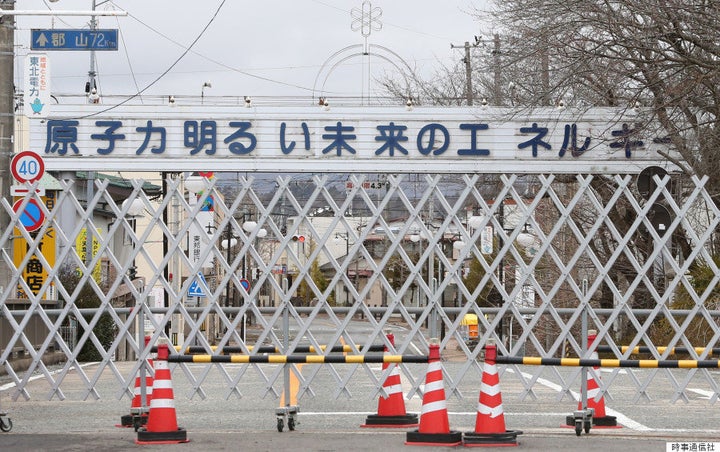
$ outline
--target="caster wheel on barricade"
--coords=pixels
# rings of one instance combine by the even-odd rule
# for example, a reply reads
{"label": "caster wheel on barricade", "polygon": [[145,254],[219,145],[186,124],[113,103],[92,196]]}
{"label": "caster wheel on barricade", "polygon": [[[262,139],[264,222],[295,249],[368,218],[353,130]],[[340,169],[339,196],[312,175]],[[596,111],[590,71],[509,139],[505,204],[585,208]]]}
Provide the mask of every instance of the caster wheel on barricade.
{"label": "caster wheel on barricade", "polygon": [[5,420],[0,419],[0,429],[4,432],[9,432],[11,431],[13,426],[12,422],[10,418],[8,418]]}
{"label": "caster wheel on barricade", "polygon": [[284,427],[285,422],[287,419],[287,426],[290,431],[294,431],[297,424],[296,416],[300,409],[296,406],[286,406],[284,407],[280,407],[275,410],[275,413],[277,417],[277,426],[278,432],[282,432]]}
{"label": "caster wheel on barricade", "polygon": [[586,409],[584,410],[579,410],[574,412],[572,416],[567,418],[567,425],[572,425],[573,420],[574,422],[576,436],[581,436],[583,429],[587,435],[592,427],[594,410],[592,409]]}

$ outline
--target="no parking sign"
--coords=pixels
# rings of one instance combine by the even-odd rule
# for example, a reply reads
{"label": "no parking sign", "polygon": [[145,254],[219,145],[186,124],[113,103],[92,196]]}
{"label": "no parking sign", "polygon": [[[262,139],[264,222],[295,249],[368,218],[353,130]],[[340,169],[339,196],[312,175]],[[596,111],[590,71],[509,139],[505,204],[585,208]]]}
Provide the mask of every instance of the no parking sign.
{"label": "no parking sign", "polygon": [[[34,199],[30,199],[20,214],[20,221],[28,232],[32,232],[39,229],[43,224],[45,220],[45,215],[39,203]],[[17,214],[23,203],[23,200],[18,200],[13,205],[13,209]]]}

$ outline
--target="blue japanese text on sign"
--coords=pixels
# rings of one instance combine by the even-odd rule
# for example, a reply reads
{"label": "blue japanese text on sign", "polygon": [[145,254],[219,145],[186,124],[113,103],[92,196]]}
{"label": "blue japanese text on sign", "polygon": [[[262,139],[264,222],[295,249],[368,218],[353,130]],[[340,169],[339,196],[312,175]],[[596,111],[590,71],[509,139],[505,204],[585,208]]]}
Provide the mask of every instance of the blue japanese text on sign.
{"label": "blue japanese text on sign", "polygon": [[72,29],[32,29],[31,50],[118,50],[118,34],[116,29],[76,30]]}

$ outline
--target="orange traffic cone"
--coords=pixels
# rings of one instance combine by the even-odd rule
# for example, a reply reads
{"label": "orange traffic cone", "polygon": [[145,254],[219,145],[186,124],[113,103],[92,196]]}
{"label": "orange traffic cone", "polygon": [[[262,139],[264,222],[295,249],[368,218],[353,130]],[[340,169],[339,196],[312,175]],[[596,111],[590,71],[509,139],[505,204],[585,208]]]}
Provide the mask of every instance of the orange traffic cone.
{"label": "orange traffic cone", "polygon": [[500,389],[498,372],[496,366],[497,350],[493,340],[489,340],[485,349],[485,362],[483,370],[481,386],[477,411],[475,430],[474,432],[464,434],[464,444],[469,447],[492,446],[518,446],[517,435],[523,432],[506,430],[502,402],[502,397]]}
{"label": "orange traffic cone", "polygon": [[[365,423],[360,427],[389,428],[406,428],[418,426],[418,418],[417,414],[407,413],[406,410],[402,391],[401,380],[398,365],[394,363],[392,371],[383,384],[384,389],[389,397],[380,396],[378,402],[378,413],[367,417]],[[389,332],[386,336],[390,344],[394,346],[394,335]],[[384,362],[382,368],[384,372],[390,364]],[[384,351],[388,351],[387,346]]]}
{"label": "orange traffic cone", "polygon": [[[120,427],[128,428],[132,427],[136,428],[147,423],[149,407],[152,397],[152,392],[153,380],[152,376],[153,362],[152,357],[146,360],[144,371],[146,372],[145,381],[145,404],[143,404],[142,397],[143,388],[142,387],[142,378],[138,375],[135,380],[134,395],[131,403],[130,414],[121,416],[121,423],[115,426]],[[150,336],[145,336],[145,347],[149,346]]]}
{"label": "orange traffic cone", "polygon": [[[600,391],[598,383],[593,376],[588,370],[586,379],[587,383],[587,408],[593,409],[592,421],[592,425],[599,428],[623,428],[617,424],[617,420],[615,416],[609,416],[606,414],[604,398],[602,395],[598,401],[595,400]],[[588,330],[588,349],[593,343],[597,336],[596,330]],[[575,426],[575,416],[567,416],[566,423],[569,426]],[[591,359],[598,359],[597,351],[591,354]],[[578,410],[583,410],[582,399],[578,404]],[[594,367],[595,371],[599,371],[599,367]]]}
{"label": "orange traffic cone", "polygon": [[429,364],[426,376],[422,407],[419,425],[419,429],[406,434],[406,445],[418,445],[425,446],[429,445],[452,446],[460,445],[462,441],[462,432],[450,431],[448,415],[444,388],[443,384],[442,365],[440,361],[439,344],[437,339],[431,339],[429,347]]}
{"label": "orange traffic cone", "polygon": [[153,396],[150,408],[149,418],[146,426],[139,429],[136,444],[172,444],[188,442],[186,430],[177,426],[176,413],[174,403],[174,395],[172,386],[171,373],[168,366],[169,349],[167,344],[158,344],[157,361],[153,386]]}

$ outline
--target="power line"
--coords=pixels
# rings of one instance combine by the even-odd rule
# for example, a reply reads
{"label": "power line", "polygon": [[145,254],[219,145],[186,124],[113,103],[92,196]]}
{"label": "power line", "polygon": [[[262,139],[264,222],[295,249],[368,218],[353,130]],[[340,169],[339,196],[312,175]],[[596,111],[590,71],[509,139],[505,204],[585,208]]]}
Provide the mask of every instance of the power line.
{"label": "power line", "polygon": [[[192,51],[192,53],[208,61],[232,71],[253,78],[277,84],[297,88],[308,91],[312,91],[312,88],[305,87],[303,86],[281,81],[262,76],[256,75],[228,65],[219,61],[213,59],[195,51]],[[144,22],[139,18],[128,12],[128,15],[139,23],[160,36],[166,39],[170,42],[182,48],[186,49],[186,53],[190,51],[192,46],[186,48],[184,45],[159,31]],[[192,43],[194,45],[196,41]]]}
{"label": "power line", "polygon": [[208,22],[198,35],[192,42],[188,48],[161,74],[155,79],[141,90],[122,101],[114,105],[100,111],[80,117],[82,119],[95,116],[112,110],[129,102],[140,95],[159,81],[173,69],[191,50],[193,46],[197,43],[217,17],[220,11],[226,3],[226,0],[222,0],[215,12]]}
{"label": "power line", "polygon": [[[228,70],[249,77],[279,85],[296,88],[307,91],[312,92],[313,88],[283,81],[255,74],[229,65],[192,50],[192,53],[210,62]],[[181,48],[186,48],[183,44],[177,41],[146,23],[138,17],[128,11],[128,16],[147,28],[165,39]],[[400,26],[399,25],[389,24],[394,27],[402,30],[421,35],[443,39],[439,36]],[[317,0],[314,2],[326,7],[344,12],[349,15],[351,13],[346,9],[340,8],[330,4]],[[297,69],[303,67],[321,67],[317,65],[309,66],[292,66],[269,68],[259,68],[256,70],[269,69]],[[329,94],[338,94],[331,91]],[[206,71],[194,71],[197,72],[208,72]],[[114,2],[110,2],[116,6]]]}
{"label": "power line", "polygon": [[[132,64],[124,38],[124,35],[120,26],[119,20],[116,18],[117,23],[119,32],[119,35],[123,45],[124,52],[133,81],[136,90],[138,91],[140,90],[136,75],[133,69]],[[142,96],[141,98],[140,98],[142,103]]]}

